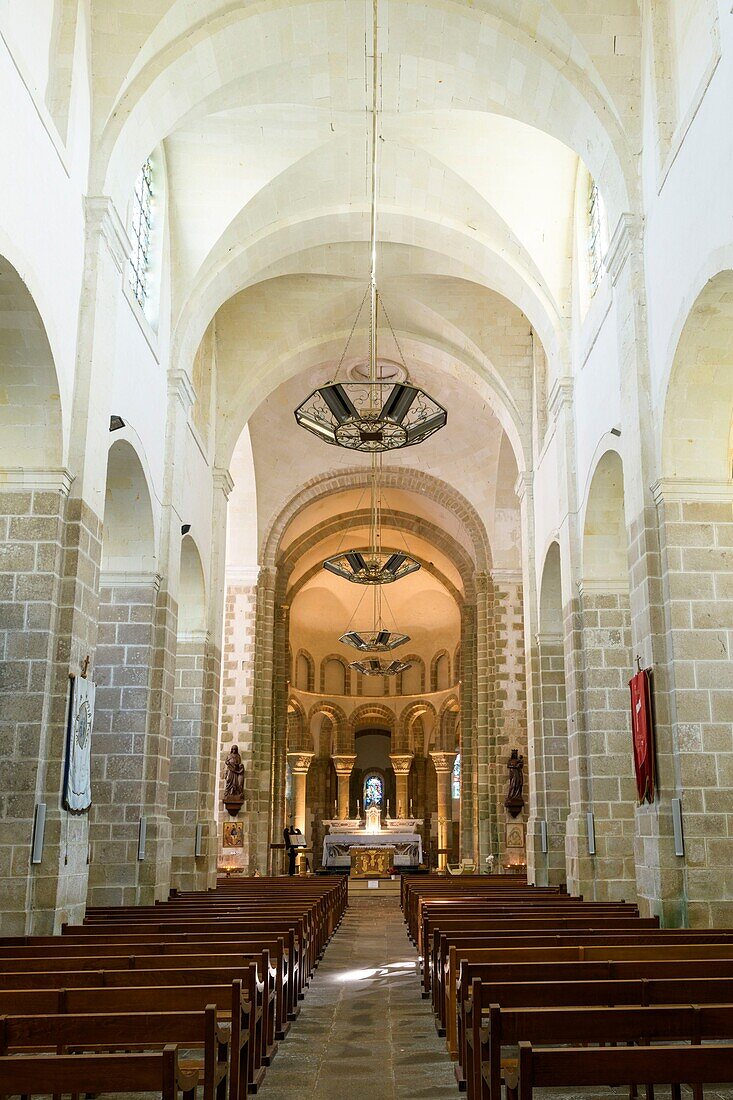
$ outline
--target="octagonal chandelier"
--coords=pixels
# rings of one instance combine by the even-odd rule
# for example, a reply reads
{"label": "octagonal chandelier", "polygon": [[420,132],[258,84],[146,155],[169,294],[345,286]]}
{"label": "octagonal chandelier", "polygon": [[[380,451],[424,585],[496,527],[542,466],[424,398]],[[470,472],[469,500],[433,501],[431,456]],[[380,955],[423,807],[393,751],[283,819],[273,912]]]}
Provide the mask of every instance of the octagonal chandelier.
{"label": "octagonal chandelier", "polygon": [[[387,382],[378,373],[378,308],[381,306],[407,375],[406,364],[377,288],[376,273],[377,238],[379,56],[377,51],[378,0],[373,0],[373,26],[371,144],[370,284],[358,311],[333,381],[315,389],[295,410],[296,422],[326,443],[354,451],[375,454],[416,445],[423,442],[447,423],[447,412],[443,406],[422,389],[405,381]],[[368,295],[370,299],[369,335],[369,377],[367,381],[336,380]]]}

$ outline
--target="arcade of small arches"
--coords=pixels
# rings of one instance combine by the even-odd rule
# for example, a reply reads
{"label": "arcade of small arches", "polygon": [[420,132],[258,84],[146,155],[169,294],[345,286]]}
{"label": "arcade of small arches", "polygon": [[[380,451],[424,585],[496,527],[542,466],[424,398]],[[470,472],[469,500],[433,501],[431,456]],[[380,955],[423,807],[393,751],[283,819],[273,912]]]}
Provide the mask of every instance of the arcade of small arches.
{"label": "arcade of small arches", "polygon": [[[274,848],[293,816],[303,822],[317,870],[325,820],[363,808],[367,780],[378,778],[384,807],[416,818],[428,869],[461,859],[526,870],[531,882],[559,884],[590,899],[630,899],[668,925],[729,925],[733,919],[733,187],[733,15],[723,0],[606,3],[379,0],[384,27],[378,273],[391,324],[379,352],[448,409],[448,426],[420,445],[384,459],[382,546],[411,553],[421,568],[386,590],[385,615],[409,636],[401,676],[367,678],[347,667],[355,654],[338,641],[349,625],[370,626],[370,600],[321,567],[325,558],[369,541],[369,460],[319,441],[296,427],[292,412],[314,387],[365,368],[369,326],[356,318],[369,276],[369,195],[364,164],[366,7],[351,0],[303,2],[6,0],[0,10],[0,131],[13,168],[0,182],[0,930],[7,935],[54,932],[92,905],[149,904],[176,888],[207,889],[223,865],[251,874],[279,869]],[[73,814],[63,806],[69,679],[85,669],[96,686],[89,812]],[[656,800],[638,805],[633,766],[628,681],[639,665],[654,672]],[[224,848],[226,759],[237,744],[244,768],[241,845]],[[521,848],[507,846],[507,759],[515,748],[525,759]],[[42,860],[30,861],[39,805],[46,811]],[[672,807],[680,801],[684,847],[675,842]]]}

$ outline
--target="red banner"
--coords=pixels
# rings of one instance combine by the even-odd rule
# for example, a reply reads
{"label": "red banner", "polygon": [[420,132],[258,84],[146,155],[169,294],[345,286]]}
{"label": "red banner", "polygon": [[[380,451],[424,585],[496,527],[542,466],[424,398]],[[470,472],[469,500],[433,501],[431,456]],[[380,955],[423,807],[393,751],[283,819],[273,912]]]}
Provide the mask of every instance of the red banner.
{"label": "red banner", "polygon": [[654,739],[651,700],[651,682],[648,669],[640,669],[629,682],[631,697],[633,748],[638,797],[640,803],[654,801]]}

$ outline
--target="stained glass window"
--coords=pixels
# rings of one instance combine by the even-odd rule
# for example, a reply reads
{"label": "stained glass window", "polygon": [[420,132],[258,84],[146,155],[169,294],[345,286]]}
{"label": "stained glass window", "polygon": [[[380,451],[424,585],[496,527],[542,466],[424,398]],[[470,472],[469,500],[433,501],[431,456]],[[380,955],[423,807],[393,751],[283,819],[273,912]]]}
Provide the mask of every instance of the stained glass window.
{"label": "stained glass window", "polygon": [[591,177],[589,181],[588,204],[588,251],[591,297],[597,292],[601,274],[601,252],[602,248],[601,235],[601,200],[596,182]]}
{"label": "stained glass window", "polygon": [[152,222],[152,204],[153,194],[151,161],[148,157],[136,180],[132,202],[132,213],[131,228],[132,250],[129,268],[129,282],[135,297],[142,308],[146,305]]}
{"label": "stained glass window", "polygon": [[364,806],[365,810],[373,806],[381,808],[384,802],[384,794],[382,778],[379,775],[373,774],[367,777],[364,783]]}
{"label": "stained glass window", "polygon": [[458,753],[454,762],[452,773],[452,799],[460,799],[461,779],[461,755]]}

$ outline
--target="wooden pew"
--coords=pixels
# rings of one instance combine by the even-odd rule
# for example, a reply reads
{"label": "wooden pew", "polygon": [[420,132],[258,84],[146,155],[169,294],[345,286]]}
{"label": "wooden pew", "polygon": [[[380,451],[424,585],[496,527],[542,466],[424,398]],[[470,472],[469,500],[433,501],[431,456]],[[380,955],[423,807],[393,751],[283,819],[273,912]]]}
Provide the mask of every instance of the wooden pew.
{"label": "wooden pew", "polygon": [[622,1058],[614,1048],[586,1048],[534,1049],[530,1043],[522,1042],[519,1046],[518,1071],[516,1077],[507,1078],[507,1100],[532,1100],[535,1088],[602,1086],[615,1086],[645,1084],[660,1084],[676,1086],[675,1096],[679,1097],[681,1083],[699,1085],[708,1084],[725,1085],[733,1083],[733,1044],[679,1047],[629,1047],[624,1049]]}
{"label": "wooden pew", "polygon": [[668,1005],[651,1007],[629,1006],[532,1009],[503,1009],[497,1005],[490,1005],[488,1026],[472,1040],[480,1054],[466,1069],[467,1095],[470,1100],[500,1100],[502,1075],[516,1076],[517,1058],[502,1059],[502,1046],[516,1047],[520,1042],[530,1042],[536,1046],[626,1044],[648,1045],[654,1042],[688,1042],[698,1044],[705,1040],[733,1040],[733,1006]]}
{"label": "wooden pew", "polygon": [[[202,1100],[226,1100],[229,1054],[229,1033],[218,1020],[215,1006],[209,1005],[203,1011],[118,1013],[114,1015],[103,1013],[44,1015],[22,1015],[0,1016],[0,1055],[36,1052],[40,1049],[50,1048],[57,1054],[88,1052],[107,1053],[131,1048],[154,1049],[171,1044],[188,1048],[203,1048],[203,1059],[195,1059],[188,1056],[178,1062],[185,1072],[195,1072],[202,1091]],[[228,1093],[229,1100],[243,1100],[244,1093]]]}
{"label": "wooden pew", "polygon": [[181,1066],[177,1047],[169,1044],[163,1051],[129,1054],[92,1054],[7,1056],[0,1058],[0,1086],[5,1095],[18,1095],[26,1097],[34,1095],[84,1094],[152,1092],[160,1095],[163,1100],[194,1100],[198,1075],[196,1071],[187,1071]]}
{"label": "wooden pew", "polygon": [[544,1009],[579,1008],[587,1010],[612,1006],[635,1007],[682,1005],[733,1005],[733,977],[668,977],[593,981],[501,982],[487,986],[478,979],[474,980],[471,995],[464,1005],[462,1036],[463,1042],[461,1058],[464,1082],[476,1077],[479,1052],[488,1035],[489,1015],[492,1004],[497,1004],[502,1012],[523,1009]]}

